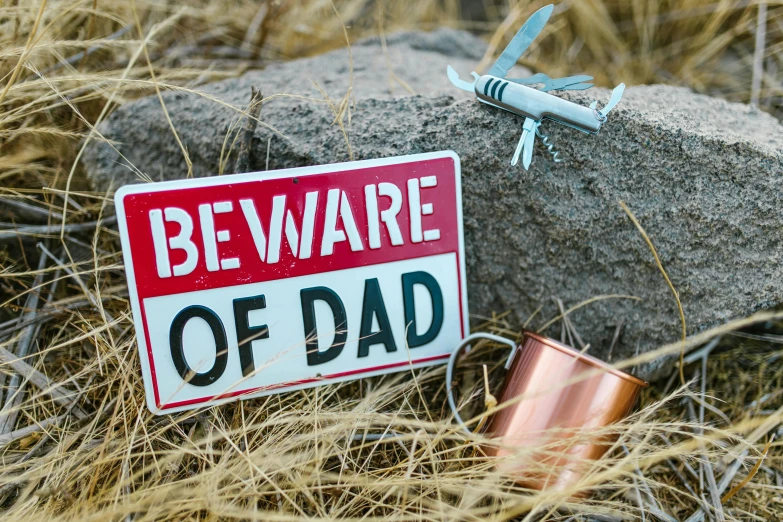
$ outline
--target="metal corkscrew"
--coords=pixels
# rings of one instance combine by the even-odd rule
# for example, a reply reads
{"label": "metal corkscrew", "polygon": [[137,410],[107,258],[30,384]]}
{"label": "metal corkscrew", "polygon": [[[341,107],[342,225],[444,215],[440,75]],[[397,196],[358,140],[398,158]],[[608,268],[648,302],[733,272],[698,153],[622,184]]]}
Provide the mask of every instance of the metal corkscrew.
{"label": "metal corkscrew", "polygon": [[564,159],[559,157],[559,151],[555,150],[554,145],[550,138],[548,134],[544,134],[540,129],[540,125],[536,129],[536,134],[541,140],[547,151],[551,156],[553,163],[561,163],[565,161]]}

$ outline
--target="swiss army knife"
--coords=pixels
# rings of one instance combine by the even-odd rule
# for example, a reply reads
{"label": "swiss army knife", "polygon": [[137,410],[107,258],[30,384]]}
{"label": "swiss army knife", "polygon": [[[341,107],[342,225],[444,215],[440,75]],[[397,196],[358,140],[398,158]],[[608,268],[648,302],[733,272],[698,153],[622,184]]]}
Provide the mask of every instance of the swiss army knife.
{"label": "swiss army knife", "polygon": [[[500,56],[487,73],[481,76],[472,71],[473,82],[463,81],[451,66],[447,66],[447,75],[452,84],[461,89],[475,93],[479,101],[524,117],[522,134],[511,161],[512,166],[517,164],[521,155],[523,167],[527,170],[532,160],[533,148],[536,135],[541,138],[555,162],[562,162],[549,140],[539,129],[543,119],[548,119],[589,134],[597,133],[607,119],[607,115],[621,99],[625,87],[622,83],[615,87],[607,104],[599,110],[595,101],[588,108],[548,93],[549,91],[568,90],[583,90],[593,86],[591,76],[582,75],[552,79],[542,72],[526,78],[505,78],[508,72],[543,29],[552,13],[554,6],[550,4],[540,9],[531,16],[519,30]],[[540,88],[533,87],[541,84]]]}

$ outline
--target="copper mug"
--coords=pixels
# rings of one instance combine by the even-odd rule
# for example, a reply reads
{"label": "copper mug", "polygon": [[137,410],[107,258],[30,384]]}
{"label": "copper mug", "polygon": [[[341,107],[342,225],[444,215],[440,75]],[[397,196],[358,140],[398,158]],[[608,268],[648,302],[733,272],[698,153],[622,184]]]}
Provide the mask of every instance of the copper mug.
{"label": "copper mug", "polygon": [[[470,335],[453,352],[447,368],[447,384],[449,403],[457,421],[465,427],[456,407],[451,388],[454,366],[462,349],[481,338],[490,339],[508,345],[513,349],[506,363],[507,374],[498,400],[500,409],[487,420],[485,432],[497,442],[484,448],[487,456],[498,457],[495,467],[514,476],[521,485],[536,489],[564,490],[580,481],[591,461],[599,459],[611,447],[612,437],[593,433],[626,417],[632,409],[641,390],[650,385],[643,380],[611,367],[602,361],[549,338],[525,330],[520,346],[503,337],[482,333]],[[517,453],[522,458],[506,459],[502,458]]]}

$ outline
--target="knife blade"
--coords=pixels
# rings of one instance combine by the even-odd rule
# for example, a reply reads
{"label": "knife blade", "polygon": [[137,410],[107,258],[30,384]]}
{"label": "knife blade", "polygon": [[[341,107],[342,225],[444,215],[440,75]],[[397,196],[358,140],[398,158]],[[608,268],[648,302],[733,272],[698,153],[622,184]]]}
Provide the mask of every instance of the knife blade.
{"label": "knife blade", "polygon": [[593,80],[593,76],[583,75],[579,75],[555,79],[549,78],[545,73],[538,73],[526,78],[506,78],[507,81],[523,85],[542,84],[541,91],[545,92],[553,90],[575,89],[574,86],[579,85],[578,89],[585,89],[584,85],[593,85],[584,82],[589,82]]}
{"label": "knife blade", "polygon": [[523,166],[525,170],[528,170],[531,164],[536,134],[536,130],[540,124],[540,122],[532,121],[532,128],[530,129],[525,141],[524,147],[523,158]]}
{"label": "knife blade", "polygon": [[613,89],[610,100],[599,112],[605,117],[619,102],[624,92],[625,88],[625,84],[621,83]]}
{"label": "knife blade", "polygon": [[593,77],[585,75],[577,75],[579,76],[574,76],[556,79],[551,80],[542,90],[545,92],[552,90],[562,90],[566,89],[573,90],[575,85],[593,85],[587,82],[592,82]]}
{"label": "knife blade", "polygon": [[526,161],[526,171],[532,159],[532,152],[535,135],[535,130],[537,127],[537,122],[531,118],[525,118],[523,125],[523,131],[511,161],[511,165],[514,166],[518,163],[520,155],[524,152],[523,161],[523,166]]}
{"label": "knife blade", "polygon": [[541,8],[532,15],[519,30],[500,56],[490,69],[488,74],[503,79],[511,68],[540,33],[551,15],[554,8],[553,3]]}

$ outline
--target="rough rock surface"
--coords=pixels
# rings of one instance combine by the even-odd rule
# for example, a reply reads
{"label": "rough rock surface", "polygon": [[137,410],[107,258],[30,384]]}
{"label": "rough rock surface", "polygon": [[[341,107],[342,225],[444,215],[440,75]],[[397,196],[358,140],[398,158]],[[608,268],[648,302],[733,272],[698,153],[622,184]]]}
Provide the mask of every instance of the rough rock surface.
{"label": "rough rock surface", "polygon": [[[519,118],[481,104],[449,85],[444,72],[449,63],[465,77],[477,65],[485,46],[467,33],[444,30],[433,33],[401,33],[388,38],[388,55],[376,39],[353,45],[353,96],[345,127],[354,160],[449,149],[461,156],[470,308],[475,317],[511,310],[510,321],[515,327],[544,305],[529,325],[536,327],[558,314],[555,295],[568,307],[595,296],[618,294],[637,295],[641,300],[613,298],[593,302],[573,313],[570,318],[593,354],[606,359],[618,323],[625,325],[610,359],[624,358],[678,339],[679,319],[676,304],[643,240],[618,203],[625,200],[646,229],[680,295],[691,333],[783,303],[783,244],[780,240],[783,175],[783,130],[774,118],[744,105],[728,103],[669,86],[631,87],[599,135],[589,136],[548,122],[541,128],[551,135],[566,163],[553,164],[539,142],[530,172],[508,166],[523,123]],[[210,96],[242,109],[249,103],[251,85],[260,87],[269,99],[262,108],[261,119],[278,133],[260,125],[254,136],[252,170],[272,169],[349,160],[349,147],[333,115],[350,84],[347,52],[341,50],[284,64],[201,88]],[[139,172],[155,180],[186,177],[188,168],[155,96],[122,106],[99,129],[121,154],[105,144],[91,144],[83,160],[97,189],[140,181]],[[221,160],[226,134],[237,127],[237,112],[208,98],[170,91],[163,96],[175,128],[189,154],[195,177],[230,171],[231,160]],[[276,92],[321,97],[309,79],[315,80],[334,101],[334,107],[300,97],[272,97]],[[658,378],[671,367],[671,357],[637,369],[642,377]],[[596,89],[567,96],[582,103],[608,100],[607,90]],[[390,71],[417,92],[411,95]],[[560,336],[558,325],[547,332]]]}

